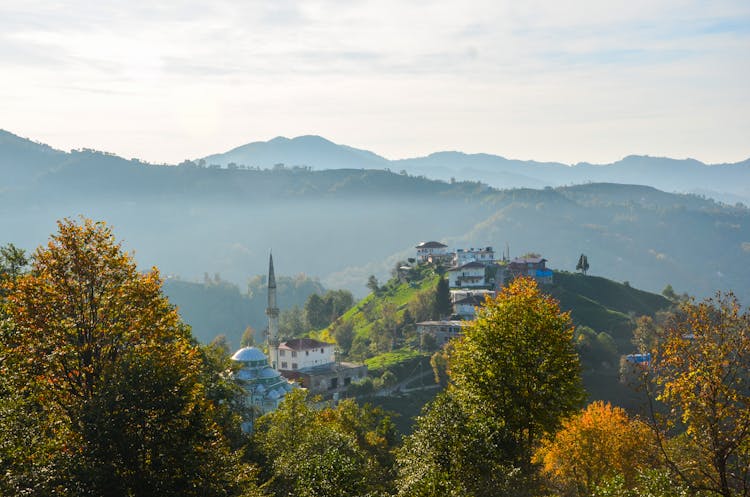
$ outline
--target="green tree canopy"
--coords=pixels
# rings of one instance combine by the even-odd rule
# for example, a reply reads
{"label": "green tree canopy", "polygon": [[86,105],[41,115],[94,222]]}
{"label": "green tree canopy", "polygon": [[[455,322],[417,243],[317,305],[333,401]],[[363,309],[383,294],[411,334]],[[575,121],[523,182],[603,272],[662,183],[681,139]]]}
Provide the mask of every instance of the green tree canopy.
{"label": "green tree canopy", "polygon": [[14,278],[20,275],[29,262],[24,250],[17,247],[11,243],[4,246],[0,247],[0,283],[5,277],[10,278]]}
{"label": "green tree canopy", "polygon": [[[398,483],[399,495],[410,496],[445,495],[534,495],[537,472],[531,461],[533,450],[543,438],[558,429],[562,419],[578,410],[583,398],[579,361],[573,345],[573,328],[567,313],[561,313],[555,300],[540,293],[533,279],[518,278],[478,312],[477,319],[464,329],[464,337],[453,341],[448,351],[448,386],[446,392],[425,407],[414,432],[406,438],[402,449],[398,451],[399,473]],[[433,366],[440,371],[442,354],[436,354]]]}
{"label": "green tree canopy", "polygon": [[279,409],[260,418],[257,423],[253,438],[253,448],[262,462],[263,472],[261,476],[270,490],[277,495],[313,496],[328,497],[358,495],[377,495],[390,491],[393,478],[391,449],[396,434],[389,417],[382,411],[368,406],[359,407],[351,398],[340,402],[338,406],[317,410],[310,405],[306,391],[296,390],[287,395]]}
{"label": "green tree canopy", "polygon": [[587,257],[585,254],[581,254],[579,258],[578,262],[576,266],[576,270],[580,271],[585,275],[589,269],[589,265]]}
{"label": "green tree canopy", "polygon": [[414,432],[404,440],[403,446],[397,450],[398,472],[398,495],[403,497],[460,496],[492,497],[498,495],[510,495],[509,489],[523,486],[522,475],[507,463],[509,451],[508,441],[489,418],[475,415],[470,406],[456,396],[457,392],[449,390],[440,394],[434,401],[424,408],[421,416],[417,418]]}
{"label": "green tree canopy", "polygon": [[562,419],[575,412],[582,402],[584,395],[580,375],[580,365],[573,343],[573,327],[568,313],[561,313],[557,301],[541,293],[533,279],[518,278],[502,290],[496,299],[488,301],[479,311],[476,320],[464,329],[464,337],[455,344],[450,359],[449,368],[454,386],[482,414],[497,420],[513,442],[516,452],[513,462],[525,470],[530,469],[532,451],[540,439],[558,428]]}

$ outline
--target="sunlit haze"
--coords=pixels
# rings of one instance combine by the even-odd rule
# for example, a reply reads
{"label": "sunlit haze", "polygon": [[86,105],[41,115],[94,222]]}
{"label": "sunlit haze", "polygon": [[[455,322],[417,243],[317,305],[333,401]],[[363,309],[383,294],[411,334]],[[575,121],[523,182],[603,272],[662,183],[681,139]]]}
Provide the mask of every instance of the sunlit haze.
{"label": "sunlit haze", "polygon": [[632,153],[695,159],[709,163],[734,162],[750,158],[750,3],[745,0],[729,1],[467,1],[252,1],[116,2],[11,0],[0,3],[0,128],[64,149],[87,147],[154,162],[175,163],[277,136],[322,135],[332,141],[367,149],[393,159],[422,155],[440,150],[493,153],[513,158],[568,162],[612,162]]}

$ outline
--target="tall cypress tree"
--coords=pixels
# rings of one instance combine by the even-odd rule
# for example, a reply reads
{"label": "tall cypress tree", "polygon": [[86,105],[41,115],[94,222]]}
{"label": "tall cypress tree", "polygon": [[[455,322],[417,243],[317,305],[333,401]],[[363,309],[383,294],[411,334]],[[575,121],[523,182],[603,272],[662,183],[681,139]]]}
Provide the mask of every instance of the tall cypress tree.
{"label": "tall cypress tree", "polygon": [[435,306],[436,314],[440,317],[449,316],[452,312],[452,306],[449,283],[447,279],[441,278],[438,282],[436,289],[435,302]]}

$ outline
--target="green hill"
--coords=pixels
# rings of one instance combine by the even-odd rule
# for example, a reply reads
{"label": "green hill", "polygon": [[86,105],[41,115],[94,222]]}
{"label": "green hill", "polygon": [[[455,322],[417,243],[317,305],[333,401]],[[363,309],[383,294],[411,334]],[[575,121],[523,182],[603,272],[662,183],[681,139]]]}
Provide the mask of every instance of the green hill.
{"label": "green hill", "polygon": [[391,305],[395,310],[395,317],[401,321],[410,303],[415,300],[420,293],[434,290],[439,279],[439,275],[432,269],[426,266],[422,267],[415,269],[408,281],[400,281],[396,278],[392,279],[380,288],[378,292],[371,293],[341,317],[342,322],[352,324],[356,336],[360,337],[369,338],[373,326],[383,314],[384,309]]}
{"label": "green hill", "polygon": [[[618,405],[633,409],[639,408],[637,394],[619,382],[619,356],[633,352],[632,338],[637,316],[652,315],[669,309],[672,303],[663,296],[633,288],[629,285],[599,277],[565,272],[555,272],[553,284],[544,286],[542,290],[558,300],[562,311],[570,311],[572,321],[577,326],[576,345],[581,357],[583,380],[590,400],[606,400]],[[430,355],[416,335],[414,322],[426,319],[437,319],[436,315],[408,316],[425,304],[418,302],[433,296],[440,276],[429,266],[420,266],[414,271],[409,282],[392,279],[377,292],[372,293],[351,309],[329,328],[320,333],[321,337],[330,339],[335,336],[337,327],[350,327],[354,335],[350,358],[365,361],[374,376],[380,376],[386,371],[390,371],[400,380],[404,380],[420,368],[429,368],[426,357]],[[394,327],[393,341],[382,348],[380,335],[387,332],[389,325]],[[410,417],[414,402],[402,399],[395,404],[404,403],[404,411],[396,409],[404,417]],[[403,429],[408,429],[409,423],[402,419]],[[384,403],[380,397],[373,402]],[[393,401],[387,407],[394,409]]]}
{"label": "green hill", "polygon": [[660,295],[640,290],[605,278],[565,272],[555,272],[553,285],[544,289],[559,301],[562,309],[570,312],[574,324],[588,326],[599,332],[607,332],[615,341],[621,354],[631,351],[631,342],[634,325],[634,318],[643,315],[654,316],[658,311],[668,309],[671,304],[669,300]]}
{"label": "green hill", "polygon": [[[543,287],[543,290],[558,300],[563,311],[570,311],[573,323],[577,326],[587,326],[598,332],[605,332],[614,339],[619,353],[628,353],[632,349],[631,342],[636,317],[644,315],[654,316],[658,312],[670,308],[671,302],[663,296],[637,289],[605,278],[561,271],[554,274],[554,284]],[[370,343],[373,339],[373,332],[384,319],[395,319],[396,326],[403,325],[406,310],[420,308],[417,299],[434,290],[440,277],[430,266],[418,266],[408,282],[393,278],[376,293],[371,293],[352,308],[330,327],[320,333],[320,337],[329,339],[333,336],[335,326],[351,326],[357,339]],[[408,341],[408,334],[402,333],[400,344],[406,346],[417,343]],[[412,316],[412,320],[438,319],[435,315]]]}

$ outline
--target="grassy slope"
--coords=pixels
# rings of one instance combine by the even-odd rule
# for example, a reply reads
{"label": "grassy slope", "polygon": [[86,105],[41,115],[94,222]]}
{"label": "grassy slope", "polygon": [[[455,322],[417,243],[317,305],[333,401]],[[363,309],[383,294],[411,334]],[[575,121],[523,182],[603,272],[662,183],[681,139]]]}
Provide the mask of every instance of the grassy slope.
{"label": "grassy slope", "polygon": [[[652,315],[670,307],[670,301],[660,295],[636,289],[624,284],[596,276],[586,276],[577,273],[555,272],[554,284],[542,289],[560,301],[561,310],[570,311],[574,324],[588,326],[599,332],[607,332],[615,341],[621,354],[632,350],[631,342],[635,318],[642,315]],[[422,268],[417,279],[411,283],[400,283],[392,279],[377,294],[372,293],[347,312],[341,319],[352,323],[356,336],[369,337],[375,319],[380,316],[383,306],[389,303],[394,305],[398,319],[401,319],[409,303],[421,291],[435,288],[439,276],[427,268]],[[398,350],[368,359],[368,366],[374,369],[382,370],[393,364],[414,358],[414,351]],[[324,339],[330,339],[330,329],[320,331],[318,336]]]}
{"label": "grassy slope", "polygon": [[[348,311],[339,319],[343,322],[351,322],[356,336],[369,337],[374,321],[373,317],[381,316],[384,305],[391,304],[395,305],[397,318],[401,320],[408,305],[416,296],[421,291],[434,289],[440,277],[432,269],[425,267],[419,267],[417,276],[409,283],[401,283],[394,279],[383,285],[378,293],[371,293]],[[330,337],[331,328],[320,331],[320,338]]]}
{"label": "grassy slope", "polygon": [[633,318],[643,315],[653,315],[660,310],[667,309],[671,303],[662,296],[640,290],[600,277],[562,272],[555,272],[554,285],[544,290],[560,301],[562,310],[570,311],[574,324],[588,326],[599,332],[605,331],[613,337],[621,354],[631,350],[631,340],[634,327]]}

